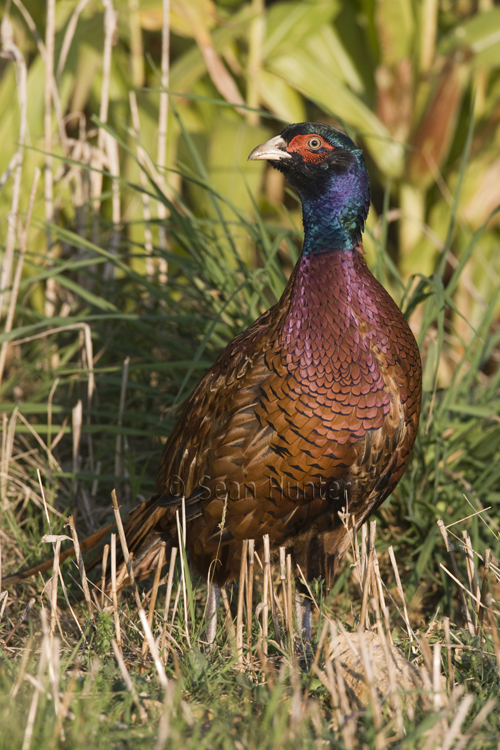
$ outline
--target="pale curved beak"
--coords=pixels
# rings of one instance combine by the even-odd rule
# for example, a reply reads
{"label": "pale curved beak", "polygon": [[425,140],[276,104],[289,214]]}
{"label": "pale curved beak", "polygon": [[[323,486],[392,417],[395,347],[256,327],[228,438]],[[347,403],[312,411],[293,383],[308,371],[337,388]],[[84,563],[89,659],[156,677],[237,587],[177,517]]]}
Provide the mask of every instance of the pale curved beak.
{"label": "pale curved beak", "polygon": [[249,155],[248,160],[279,160],[292,158],[291,155],[284,150],[287,144],[281,136],[277,136],[256,147]]}

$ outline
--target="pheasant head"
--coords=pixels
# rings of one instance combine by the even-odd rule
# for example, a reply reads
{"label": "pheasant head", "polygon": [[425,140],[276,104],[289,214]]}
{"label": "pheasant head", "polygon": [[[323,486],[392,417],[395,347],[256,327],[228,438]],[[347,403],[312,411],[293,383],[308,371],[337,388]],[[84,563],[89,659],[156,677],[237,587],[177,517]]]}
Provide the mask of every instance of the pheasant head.
{"label": "pheasant head", "polygon": [[303,253],[308,253],[329,250],[349,250],[359,243],[369,209],[370,199],[369,179],[362,152],[345,133],[323,123],[306,122],[287,126],[279,135],[256,147],[249,156],[248,160],[267,160],[286,177],[301,199],[305,234]]}

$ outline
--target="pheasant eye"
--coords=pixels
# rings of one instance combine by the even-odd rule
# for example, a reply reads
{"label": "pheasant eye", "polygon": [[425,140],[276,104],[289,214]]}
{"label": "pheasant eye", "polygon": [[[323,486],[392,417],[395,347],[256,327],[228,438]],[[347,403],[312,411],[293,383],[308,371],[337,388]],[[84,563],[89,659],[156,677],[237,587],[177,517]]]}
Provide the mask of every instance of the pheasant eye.
{"label": "pheasant eye", "polygon": [[319,137],[313,136],[315,137],[312,137],[307,141],[307,145],[309,149],[313,150],[317,150],[322,147],[322,141]]}

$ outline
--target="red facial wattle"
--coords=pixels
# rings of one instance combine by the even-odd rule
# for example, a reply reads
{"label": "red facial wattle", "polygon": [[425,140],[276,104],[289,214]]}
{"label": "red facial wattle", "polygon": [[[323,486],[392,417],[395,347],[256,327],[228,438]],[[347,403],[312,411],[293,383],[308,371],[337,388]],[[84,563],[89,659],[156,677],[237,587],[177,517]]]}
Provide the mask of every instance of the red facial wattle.
{"label": "red facial wattle", "polygon": [[305,162],[319,163],[325,159],[331,151],[335,148],[320,135],[316,133],[310,134],[303,134],[295,136],[291,141],[286,150],[289,153],[296,153],[300,155]]}

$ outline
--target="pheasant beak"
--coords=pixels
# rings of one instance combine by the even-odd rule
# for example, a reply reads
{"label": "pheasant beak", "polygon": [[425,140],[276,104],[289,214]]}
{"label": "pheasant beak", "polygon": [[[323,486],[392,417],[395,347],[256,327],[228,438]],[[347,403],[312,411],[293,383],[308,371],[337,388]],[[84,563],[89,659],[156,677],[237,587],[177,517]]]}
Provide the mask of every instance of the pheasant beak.
{"label": "pheasant beak", "polygon": [[284,149],[286,148],[286,141],[279,135],[256,147],[249,155],[248,160],[280,160],[292,158],[291,154],[287,153]]}

